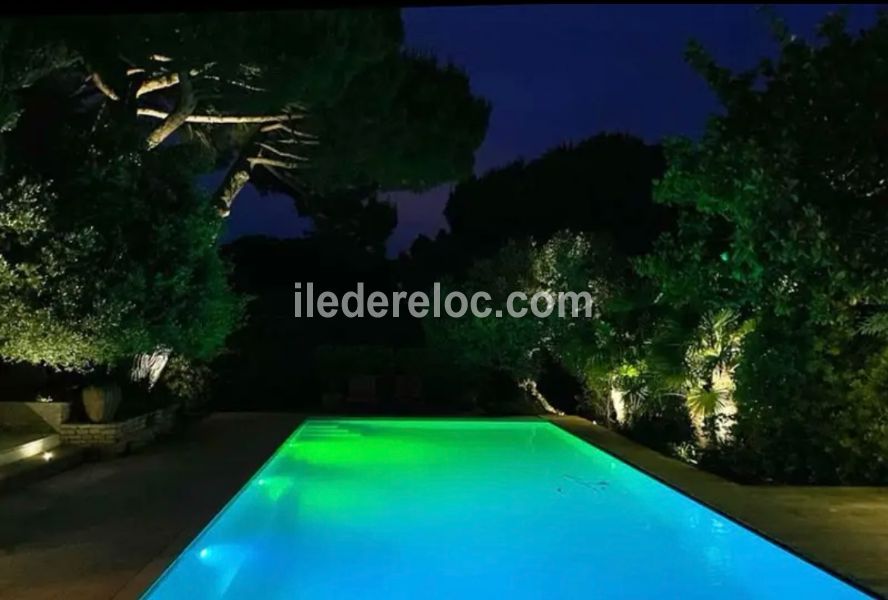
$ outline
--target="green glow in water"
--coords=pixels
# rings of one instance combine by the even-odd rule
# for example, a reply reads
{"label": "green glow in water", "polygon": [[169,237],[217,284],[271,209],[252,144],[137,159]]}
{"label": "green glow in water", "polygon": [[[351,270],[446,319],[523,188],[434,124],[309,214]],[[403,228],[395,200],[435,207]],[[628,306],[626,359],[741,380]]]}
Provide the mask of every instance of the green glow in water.
{"label": "green glow in water", "polygon": [[396,598],[740,598],[860,598],[859,592],[755,535],[544,421],[343,419],[307,421],[277,452],[243,491],[185,551],[146,596],[151,599]]}

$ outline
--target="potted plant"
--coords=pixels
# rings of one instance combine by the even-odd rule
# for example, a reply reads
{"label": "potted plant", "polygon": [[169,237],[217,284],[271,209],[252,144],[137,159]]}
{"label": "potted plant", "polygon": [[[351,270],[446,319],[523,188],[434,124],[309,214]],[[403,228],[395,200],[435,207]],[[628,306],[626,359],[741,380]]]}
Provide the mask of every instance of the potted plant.
{"label": "potted plant", "polygon": [[85,412],[90,421],[94,423],[106,423],[112,421],[119,407],[121,400],[121,390],[120,386],[112,382],[103,382],[101,383],[94,383],[83,388],[82,393],[82,400]]}

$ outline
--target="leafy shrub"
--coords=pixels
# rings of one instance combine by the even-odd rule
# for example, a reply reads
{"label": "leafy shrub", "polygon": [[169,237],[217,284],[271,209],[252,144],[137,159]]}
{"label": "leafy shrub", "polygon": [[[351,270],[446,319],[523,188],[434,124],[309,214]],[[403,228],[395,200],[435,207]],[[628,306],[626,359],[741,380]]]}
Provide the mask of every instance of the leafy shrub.
{"label": "leafy shrub", "polygon": [[805,483],[852,484],[882,483],[888,480],[888,354],[888,347],[876,340],[861,340],[849,344],[848,335],[801,323],[787,323],[785,319],[768,319],[744,343],[744,358],[738,369],[738,413],[732,442],[712,447],[703,462],[742,479]]}
{"label": "leafy shrub", "polygon": [[174,355],[169,360],[163,372],[159,385],[167,389],[172,397],[182,402],[189,412],[199,411],[205,408],[209,402],[210,389],[212,374],[211,368],[201,362],[191,361],[179,355]]}
{"label": "leafy shrub", "polygon": [[687,407],[683,399],[675,396],[668,395],[659,397],[654,400],[650,399],[640,405],[641,409],[631,414],[625,425],[621,428],[621,432],[633,439],[651,448],[667,454],[677,455],[678,448],[695,444],[694,430]]}
{"label": "leafy shrub", "polygon": [[222,224],[207,198],[197,190],[192,179],[194,171],[179,146],[145,155],[125,131],[111,131],[82,147],[82,139],[60,136],[69,145],[44,176],[25,175],[0,183],[0,358],[80,371],[99,365],[110,365],[162,346],[193,357],[208,358],[217,352],[238,320],[242,302],[227,289],[227,268],[219,258],[215,243]]}

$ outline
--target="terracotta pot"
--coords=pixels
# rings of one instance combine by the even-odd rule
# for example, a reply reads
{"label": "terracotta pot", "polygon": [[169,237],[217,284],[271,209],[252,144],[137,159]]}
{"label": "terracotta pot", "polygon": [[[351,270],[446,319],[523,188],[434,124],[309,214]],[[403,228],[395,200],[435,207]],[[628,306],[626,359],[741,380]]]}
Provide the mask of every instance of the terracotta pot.
{"label": "terracotta pot", "polygon": [[82,399],[85,411],[89,419],[94,423],[104,423],[109,422],[114,418],[121,401],[121,391],[119,386],[115,384],[106,384],[104,385],[91,386],[85,387],[82,391]]}

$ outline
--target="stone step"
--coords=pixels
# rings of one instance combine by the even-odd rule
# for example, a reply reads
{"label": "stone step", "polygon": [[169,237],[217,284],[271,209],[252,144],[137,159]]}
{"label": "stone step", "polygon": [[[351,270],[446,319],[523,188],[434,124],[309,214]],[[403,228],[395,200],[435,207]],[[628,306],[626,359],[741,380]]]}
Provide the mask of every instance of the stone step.
{"label": "stone step", "polygon": [[0,467],[52,451],[60,445],[60,438],[58,434],[6,432],[0,432]]}
{"label": "stone step", "polygon": [[72,446],[58,446],[53,449],[37,455],[0,466],[0,490],[5,490],[21,486],[50,476],[80,464],[84,459],[84,449]]}

